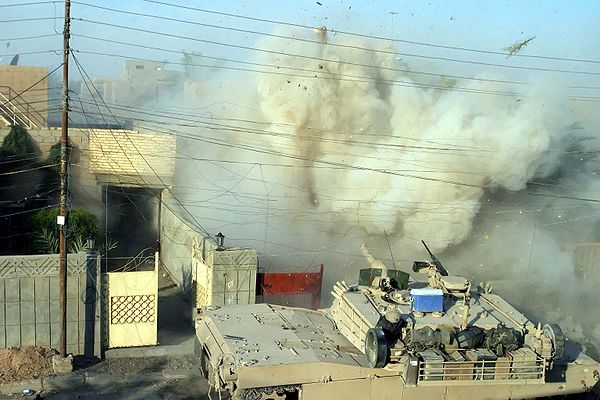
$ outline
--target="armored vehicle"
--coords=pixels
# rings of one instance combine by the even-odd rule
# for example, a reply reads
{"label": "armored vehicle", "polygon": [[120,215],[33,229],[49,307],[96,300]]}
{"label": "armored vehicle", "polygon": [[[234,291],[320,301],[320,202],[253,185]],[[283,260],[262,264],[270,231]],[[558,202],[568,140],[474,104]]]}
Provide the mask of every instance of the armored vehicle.
{"label": "armored vehicle", "polygon": [[581,352],[577,343],[567,340],[558,325],[534,323],[484,285],[473,286],[467,279],[450,275],[438,259],[430,253],[432,261],[414,261],[412,274],[388,268],[362,248],[371,266],[360,271],[357,286],[338,281],[332,290],[333,304],[329,309],[317,311],[266,304],[216,306],[202,309],[196,321],[196,353],[200,359],[201,368],[212,389],[234,399],[361,399],[519,399],[587,392],[599,381],[600,364]]}

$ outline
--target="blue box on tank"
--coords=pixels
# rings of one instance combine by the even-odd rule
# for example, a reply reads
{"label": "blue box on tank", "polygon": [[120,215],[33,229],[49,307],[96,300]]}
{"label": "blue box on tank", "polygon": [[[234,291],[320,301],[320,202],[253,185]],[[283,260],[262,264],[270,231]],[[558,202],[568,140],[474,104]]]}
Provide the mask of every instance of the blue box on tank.
{"label": "blue box on tank", "polygon": [[423,288],[419,289],[412,289],[410,293],[413,311],[418,312],[443,312],[443,303],[444,299],[442,290],[433,288]]}

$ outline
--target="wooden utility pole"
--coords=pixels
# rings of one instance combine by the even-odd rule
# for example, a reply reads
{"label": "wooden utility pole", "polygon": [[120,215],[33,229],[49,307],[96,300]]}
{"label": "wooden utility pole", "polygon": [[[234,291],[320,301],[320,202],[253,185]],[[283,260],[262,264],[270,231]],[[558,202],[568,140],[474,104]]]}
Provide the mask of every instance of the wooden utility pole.
{"label": "wooden utility pole", "polygon": [[70,0],[65,0],[65,14],[63,38],[63,85],[61,106],[62,110],[61,124],[62,128],[61,141],[60,173],[61,177],[60,184],[60,208],[57,222],[59,226],[59,249],[60,253],[59,280],[60,290],[59,288],[61,321],[60,344],[59,352],[61,357],[66,357],[67,337],[67,267],[66,234],[68,188],[67,187],[68,170],[67,166],[69,154],[68,153],[68,116],[69,104],[68,73],[70,45],[69,46],[70,32]]}

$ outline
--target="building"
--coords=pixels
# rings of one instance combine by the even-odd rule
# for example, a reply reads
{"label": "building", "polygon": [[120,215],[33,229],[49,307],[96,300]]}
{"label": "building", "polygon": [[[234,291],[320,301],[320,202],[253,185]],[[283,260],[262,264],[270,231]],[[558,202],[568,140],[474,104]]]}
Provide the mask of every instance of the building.
{"label": "building", "polygon": [[12,65],[0,65],[0,127],[14,124],[18,124],[28,128],[42,128],[47,126],[48,120],[48,68],[44,67],[36,67]]}

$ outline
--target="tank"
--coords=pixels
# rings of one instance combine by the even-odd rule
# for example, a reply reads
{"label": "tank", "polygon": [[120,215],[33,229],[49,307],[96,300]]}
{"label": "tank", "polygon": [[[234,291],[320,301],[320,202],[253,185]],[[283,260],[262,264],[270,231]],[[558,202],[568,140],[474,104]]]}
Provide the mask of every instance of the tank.
{"label": "tank", "polygon": [[600,364],[582,352],[579,344],[566,339],[559,326],[532,322],[488,287],[474,286],[467,279],[451,275],[425,245],[432,261],[414,261],[411,273],[388,268],[362,247],[370,266],[360,271],[356,286],[337,281],[331,292],[335,300],[330,308],[317,311],[266,304],[215,306],[201,309],[196,320],[195,354],[199,357],[202,371],[214,391],[234,399],[300,399],[304,400],[331,399],[522,399],[589,392],[599,381]]}

